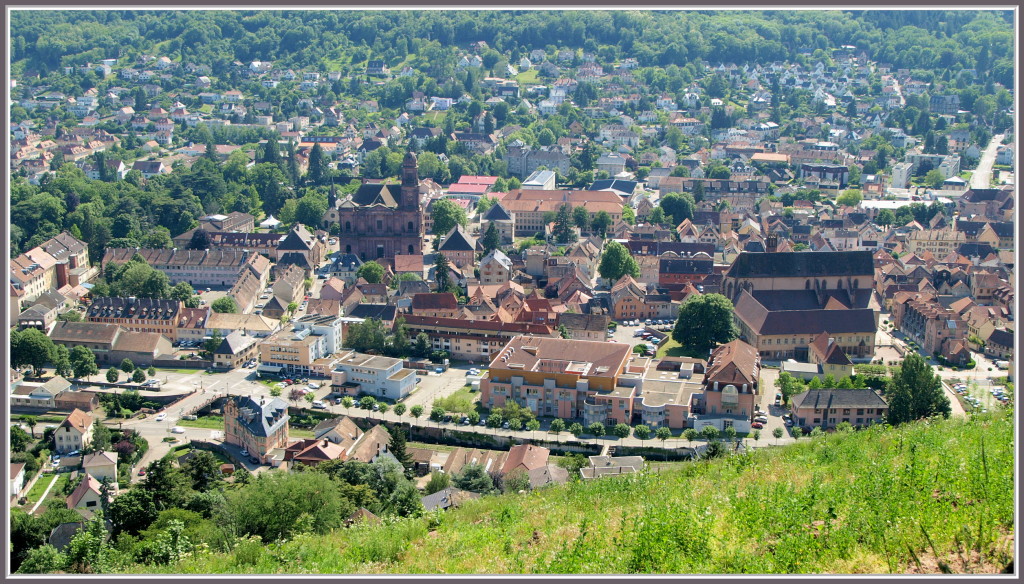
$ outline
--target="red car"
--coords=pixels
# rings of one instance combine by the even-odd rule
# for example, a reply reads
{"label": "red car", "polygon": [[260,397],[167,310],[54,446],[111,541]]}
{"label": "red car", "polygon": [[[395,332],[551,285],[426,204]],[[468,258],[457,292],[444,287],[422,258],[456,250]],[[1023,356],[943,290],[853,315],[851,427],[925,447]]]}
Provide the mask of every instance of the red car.
{"label": "red car", "polygon": [[751,425],[752,428],[757,429],[761,429],[763,428],[763,424],[760,422],[753,422]]}

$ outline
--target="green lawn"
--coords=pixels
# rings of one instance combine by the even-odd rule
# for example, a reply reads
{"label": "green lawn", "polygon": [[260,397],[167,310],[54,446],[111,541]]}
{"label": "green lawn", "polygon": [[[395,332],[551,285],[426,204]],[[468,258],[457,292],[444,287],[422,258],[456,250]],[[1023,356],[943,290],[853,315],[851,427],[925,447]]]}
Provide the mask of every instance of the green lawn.
{"label": "green lawn", "polygon": [[656,353],[656,358],[660,359],[666,356],[678,357],[685,356],[683,348],[679,343],[670,337],[665,343],[659,347]]}
{"label": "green lawn", "polygon": [[[54,473],[43,473],[26,495],[27,500],[31,503],[34,503],[39,500],[43,493],[49,485]],[[55,489],[58,487],[55,484]]]}
{"label": "green lawn", "polygon": [[[66,417],[59,416],[43,415],[35,416],[37,424],[54,423],[59,423],[63,421]],[[16,416],[12,416],[13,419],[18,420],[24,420],[25,415],[18,415]],[[38,437],[41,428],[37,425],[35,429]]]}
{"label": "green lawn", "polygon": [[443,111],[430,111],[424,113],[421,117],[426,121],[431,121],[438,125],[443,124],[445,118],[447,114]]}
{"label": "green lawn", "polygon": [[531,69],[520,73],[516,76],[516,80],[520,85],[527,84],[534,84],[538,83],[539,77],[539,70],[535,69]]}
{"label": "green lawn", "polygon": [[[480,394],[471,390],[471,386],[468,385],[461,388],[446,398],[439,399],[434,401],[434,406],[444,408],[446,412],[458,412],[466,414],[471,412],[480,410],[479,404]],[[425,414],[430,415],[428,410]]]}
{"label": "green lawn", "polygon": [[203,416],[193,420],[179,420],[177,424],[182,426],[220,430],[224,429],[224,421],[222,416]]}
{"label": "green lawn", "polygon": [[289,437],[296,438],[314,438],[314,432],[311,430],[307,430],[289,427]]}

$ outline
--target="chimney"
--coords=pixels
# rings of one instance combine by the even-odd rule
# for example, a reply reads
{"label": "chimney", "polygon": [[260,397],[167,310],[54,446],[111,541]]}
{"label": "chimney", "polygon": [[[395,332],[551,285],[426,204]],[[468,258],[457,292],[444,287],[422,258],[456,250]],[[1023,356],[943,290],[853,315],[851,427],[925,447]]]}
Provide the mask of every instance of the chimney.
{"label": "chimney", "polygon": [[778,243],[778,235],[773,234],[766,237],[766,252],[773,253],[777,251]]}
{"label": "chimney", "polygon": [[327,447],[329,443],[328,439],[325,438],[323,441],[323,447]]}

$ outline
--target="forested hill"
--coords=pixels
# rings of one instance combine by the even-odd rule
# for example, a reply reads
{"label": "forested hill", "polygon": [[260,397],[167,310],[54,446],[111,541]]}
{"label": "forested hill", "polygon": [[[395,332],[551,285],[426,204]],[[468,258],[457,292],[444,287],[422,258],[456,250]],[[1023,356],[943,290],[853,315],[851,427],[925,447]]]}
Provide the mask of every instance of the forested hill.
{"label": "forested hill", "polygon": [[60,67],[117,56],[128,57],[153,51],[182,61],[210,64],[215,75],[226,72],[233,61],[270,60],[283,67],[307,67],[355,64],[370,56],[390,62],[400,62],[411,56],[433,65],[435,74],[444,74],[455,62],[446,47],[484,40],[489,46],[483,57],[496,60],[508,52],[515,60],[535,48],[565,47],[593,52],[605,60],[632,57],[642,66],[681,66],[699,59],[711,63],[756,63],[791,60],[843,44],[856,46],[874,60],[909,69],[959,68],[993,72],[994,81],[1011,86],[1013,69],[1013,32],[1011,11],[748,11],[726,12],[693,11],[671,12],[611,11],[300,11],[160,11],[20,11],[11,13],[12,57],[17,70],[45,73]]}

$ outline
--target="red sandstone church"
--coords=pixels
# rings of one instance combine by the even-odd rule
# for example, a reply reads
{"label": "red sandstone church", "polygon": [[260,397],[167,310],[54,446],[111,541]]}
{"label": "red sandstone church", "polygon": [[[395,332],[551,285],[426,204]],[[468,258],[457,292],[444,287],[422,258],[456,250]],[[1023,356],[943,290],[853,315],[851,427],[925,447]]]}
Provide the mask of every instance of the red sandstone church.
{"label": "red sandstone church", "polygon": [[409,152],[404,159],[401,172],[401,185],[364,183],[350,198],[332,202],[322,221],[323,229],[329,229],[331,224],[338,223],[340,249],[345,253],[356,253],[363,261],[380,258],[392,258],[398,254],[422,254],[422,213],[419,200],[419,186],[416,154]]}

